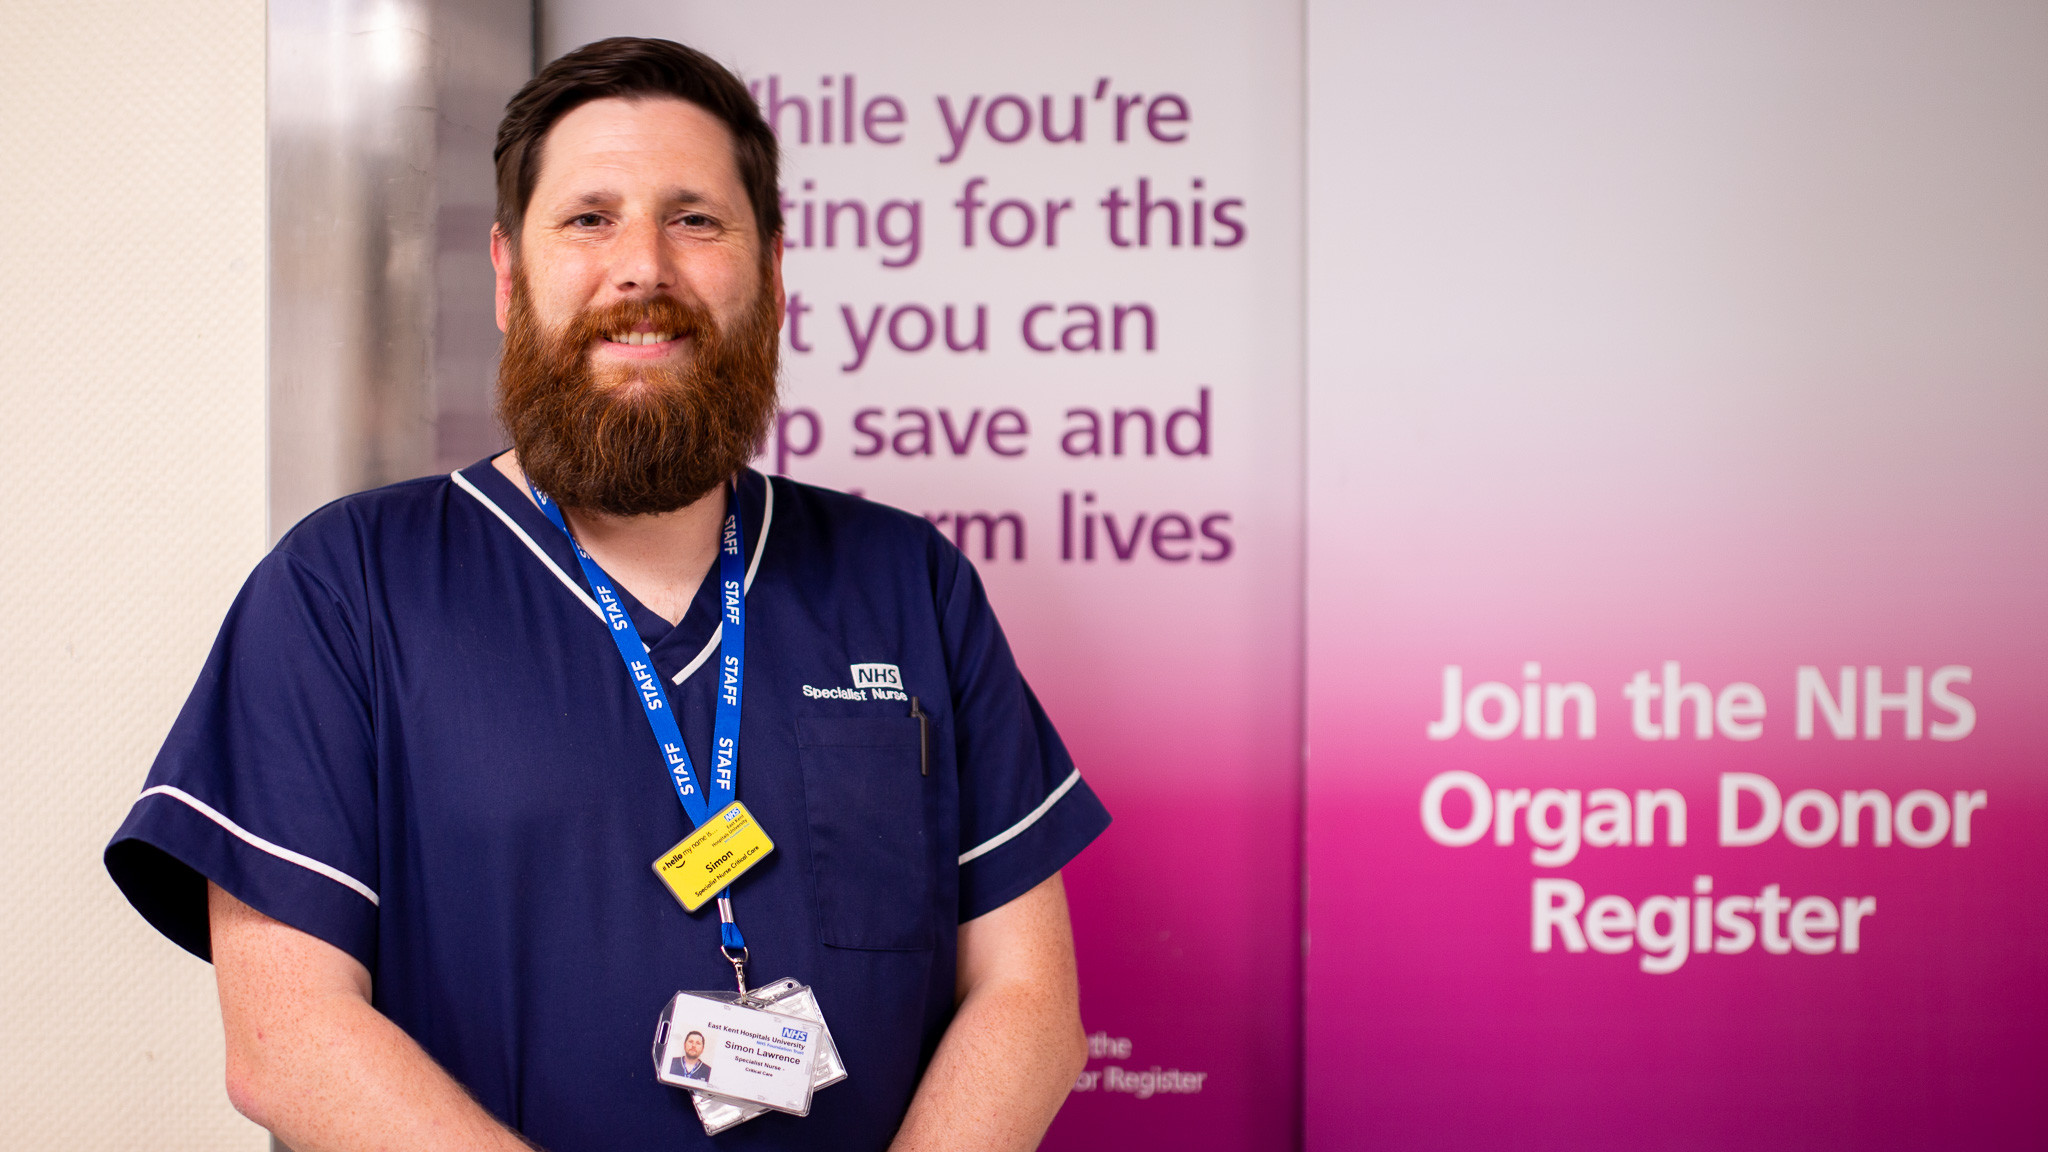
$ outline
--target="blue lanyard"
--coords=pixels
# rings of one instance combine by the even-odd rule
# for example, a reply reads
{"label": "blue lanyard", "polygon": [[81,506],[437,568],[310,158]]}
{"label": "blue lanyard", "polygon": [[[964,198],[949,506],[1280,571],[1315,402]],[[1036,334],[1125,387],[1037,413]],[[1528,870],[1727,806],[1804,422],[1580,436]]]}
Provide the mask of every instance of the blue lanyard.
{"label": "blue lanyard", "polygon": [[[720,674],[713,735],[713,772],[707,788],[700,790],[680,729],[646,645],[641,641],[609,577],[577,542],[556,502],[528,483],[537,505],[569,540],[600,608],[664,759],[674,790],[693,826],[700,826],[733,802],[735,796],[737,747],[740,730],[744,659],[745,611],[743,550],[738,492],[733,488],[721,535],[719,567],[722,624]],[[729,888],[720,898],[722,943],[728,948],[744,948],[744,941],[731,917]]]}

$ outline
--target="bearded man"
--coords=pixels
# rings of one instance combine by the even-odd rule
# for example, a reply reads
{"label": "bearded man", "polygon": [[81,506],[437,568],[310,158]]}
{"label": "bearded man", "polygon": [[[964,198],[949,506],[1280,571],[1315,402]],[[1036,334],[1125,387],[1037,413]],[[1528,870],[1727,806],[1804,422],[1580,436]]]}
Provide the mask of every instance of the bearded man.
{"label": "bearded man", "polygon": [[[701,54],[670,42],[622,39],[592,44],[549,65],[510,103],[497,146],[499,209],[491,243],[505,348],[499,406],[515,449],[457,472],[344,498],[297,525],[251,575],[137,802],[106,852],[109,871],[152,924],[217,967],[232,1102],[295,1149],[618,1149],[709,1147],[691,1093],[659,1082],[648,1057],[658,1017],[674,993],[787,977],[810,987],[848,1078],[816,1092],[804,1117],[773,1110],[717,1138],[721,1147],[1021,1149],[1037,1144],[1085,1056],[1060,868],[1108,824],[1021,677],[970,563],[921,518],[747,469],[775,409],[782,242],[774,137],[738,79]],[[693,830],[738,812],[766,834],[743,870],[682,879],[658,868]],[[723,893],[690,912],[687,883]]]}

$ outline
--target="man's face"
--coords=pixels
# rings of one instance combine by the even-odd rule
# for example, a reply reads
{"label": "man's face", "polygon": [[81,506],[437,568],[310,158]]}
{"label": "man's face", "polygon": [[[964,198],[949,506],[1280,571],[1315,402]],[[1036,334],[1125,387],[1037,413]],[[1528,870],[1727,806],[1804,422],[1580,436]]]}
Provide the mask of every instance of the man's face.
{"label": "man's face", "polygon": [[536,183],[514,250],[503,233],[493,233],[499,324],[508,336],[500,376],[500,409],[530,479],[567,506],[631,515],[671,511],[701,496],[746,463],[773,413],[778,328],[783,304],[778,243],[765,251],[735,163],[731,134],[712,114],[678,99],[595,100],[566,113],[543,140]]}
{"label": "man's face", "polygon": [[[557,121],[542,142],[538,177],[520,229],[516,264],[506,238],[494,235],[498,325],[507,331],[514,278],[523,271],[534,318],[545,330],[560,332],[579,315],[619,303],[668,296],[701,305],[721,329],[730,331],[762,290],[772,294],[777,315],[783,308],[779,245],[769,252],[767,283],[763,284],[763,244],[735,161],[732,135],[715,116],[678,98],[600,99],[578,106]],[[595,378],[614,385],[642,378],[649,366],[679,366],[692,354],[692,340],[687,337],[645,344],[600,339],[588,351]],[[642,323],[633,339],[664,336]]]}
{"label": "man's face", "polygon": [[704,1047],[703,1038],[698,1034],[693,1032],[686,1036],[683,1045],[683,1050],[686,1058],[694,1063],[701,1057]]}

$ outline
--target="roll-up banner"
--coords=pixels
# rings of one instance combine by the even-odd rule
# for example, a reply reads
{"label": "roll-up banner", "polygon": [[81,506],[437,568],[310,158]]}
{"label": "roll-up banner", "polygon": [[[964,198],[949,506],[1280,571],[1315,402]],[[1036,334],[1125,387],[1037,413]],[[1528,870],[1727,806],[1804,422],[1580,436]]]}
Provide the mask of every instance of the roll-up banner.
{"label": "roll-up banner", "polygon": [[609,35],[669,36],[711,53],[741,74],[781,138],[786,228],[785,407],[761,466],[923,513],[978,566],[1028,679],[1117,823],[1068,870],[1091,1055],[1046,1146],[1280,1147],[1297,1141],[1300,1015],[1301,33],[1297,9],[1244,3],[827,4],[586,1],[542,6],[545,57]]}
{"label": "roll-up banner", "polygon": [[751,86],[786,148],[785,405],[763,467],[921,512],[963,548],[984,575],[1026,673],[1118,823],[1069,869],[1090,1053],[1048,1147],[1288,1148],[1319,1148],[2024,1147],[2048,1127],[2048,902],[2034,897],[2048,839],[2048,606],[2048,136],[2048,15],[2017,5],[1323,3],[733,4],[605,1],[543,6],[545,56],[609,34],[670,35],[729,62]]}
{"label": "roll-up banner", "polygon": [[1316,3],[1309,4],[1309,809],[1308,1144],[1315,1148],[2038,1148],[2048,1127],[2048,902],[2039,895],[2048,829],[2048,417],[2048,11],[2012,5]]}

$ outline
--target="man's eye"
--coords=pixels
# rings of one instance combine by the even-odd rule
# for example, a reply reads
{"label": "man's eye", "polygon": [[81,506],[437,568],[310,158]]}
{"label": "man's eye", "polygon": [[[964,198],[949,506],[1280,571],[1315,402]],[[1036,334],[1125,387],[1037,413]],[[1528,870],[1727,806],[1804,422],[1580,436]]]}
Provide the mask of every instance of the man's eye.
{"label": "man's eye", "polygon": [[597,227],[602,225],[604,221],[601,215],[594,213],[587,213],[571,219],[570,224],[577,227]]}
{"label": "man's eye", "polygon": [[686,227],[707,227],[714,223],[711,217],[700,213],[687,213],[680,217],[678,222]]}

